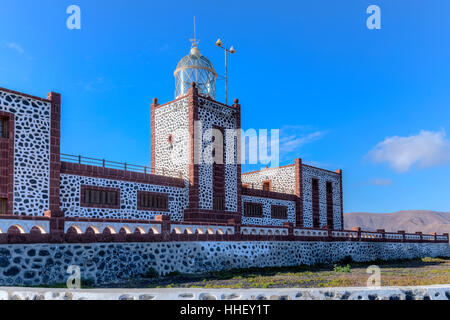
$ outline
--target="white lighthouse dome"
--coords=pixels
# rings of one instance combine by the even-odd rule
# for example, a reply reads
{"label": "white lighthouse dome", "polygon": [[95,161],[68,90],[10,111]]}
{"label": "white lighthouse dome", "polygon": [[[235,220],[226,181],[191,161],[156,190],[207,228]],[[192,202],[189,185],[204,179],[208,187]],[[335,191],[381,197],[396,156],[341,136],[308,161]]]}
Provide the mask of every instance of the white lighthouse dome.
{"label": "white lighthouse dome", "polygon": [[180,60],[174,73],[175,79],[175,97],[177,98],[182,95],[186,94],[190,87],[192,82],[196,83],[199,93],[214,99],[216,98],[216,87],[217,73],[215,72],[213,64],[204,56],[200,52],[199,48],[195,45],[191,49],[189,54]]}

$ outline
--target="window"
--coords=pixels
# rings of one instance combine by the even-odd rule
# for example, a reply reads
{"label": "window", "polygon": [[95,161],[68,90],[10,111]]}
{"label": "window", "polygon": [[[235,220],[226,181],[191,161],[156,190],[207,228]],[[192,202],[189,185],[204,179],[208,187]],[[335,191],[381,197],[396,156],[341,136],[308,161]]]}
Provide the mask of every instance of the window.
{"label": "window", "polygon": [[138,210],[155,211],[168,211],[168,204],[169,200],[167,194],[154,193],[148,192],[138,191],[138,199],[137,204]]}
{"label": "window", "polygon": [[333,187],[332,182],[327,182],[326,187],[326,193],[327,213],[327,225],[332,229],[334,229],[333,212]]}
{"label": "window", "polygon": [[6,117],[0,117],[0,138],[8,138],[8,118]]}
{"label": "window", "polygon": [[0,198],[0,215],[6,215],[8,214],[7,209],[7,202],[8,202],[7,198]]}
{"label": "window", "polygon": [[244,184],[246,183],[242,184],[242,187],[245,188],[250,188],[250,184]]}
{"label": "window", "polygon": [[272,205],[271,208],[271,217],[275,219],[287,219],[288,213],[288,208],[285,206]]}
{"label": "window", "polygon": [[271,182],[269,181],[264,181],[263,184],[263,190],[266,191],[270,191],[271,189]]}
{"label": "window", "polygon": [[312,206],[313,224],[313,228],[319,228],[320,226],[320,216],[319,195],[319,180],[317,179],[312,179]]}
{"label": "window", "polygon": [[249,217],[262,217],[263,215],[263,209],[262,204],[258,203],[251,203],[248,202],[244,203],[244,216]]}
{"label": "window", "polygon": [[109,208],[120,208],[120,191],[117,189],[106,188],[89,186],[82,186],[81,201],[81,205],[86,207]]}
{"label": "window", "polygon": [[216,196],[214,197],[213,210],[220,211],[224,211],[225,209],[225,200],[223,196]]}

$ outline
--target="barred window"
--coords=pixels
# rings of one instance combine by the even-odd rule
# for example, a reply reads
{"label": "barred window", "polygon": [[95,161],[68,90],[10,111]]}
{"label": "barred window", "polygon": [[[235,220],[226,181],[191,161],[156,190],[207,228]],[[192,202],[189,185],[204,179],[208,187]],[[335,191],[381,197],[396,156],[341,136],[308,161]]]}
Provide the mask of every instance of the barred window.
{"label": "barred window", "polygon": [[271,208],[271,217],[275,219],[287,219],[288,213],[288,208],[285,206],[272,205]]}
{"label": "barred window", "polygon": [[220,211],[224,211],[225,209],[225,197],[221,196],[214,196],[213,210]]}
{"label": "barred window", "polygon": [[8,118],[4,117],[0,117],[0,138],[8,138]]}
{"label": "barred window", "polygon": [[140,191],[139,193],[138,191],[138,210],[144,210],[163,211],[167,211],[168,209],[168,195],[164,194],[145,192]]}
{"label": "barred window", "polygon": [[244,204],[244,215],[247,217],[262,217],[263,215],[263,208],[262,204],[258,203],[254,203],[246,202]]}
{"label": "barred window", "polygon": [[110,208],[120,208],[120,190],[113,189],[93,186],[82,186],[81,191],[81,205],[87,207]]}
{"label": "barred window", "polygon": [[0,198],[0,215],[7,215],[7,198]]}

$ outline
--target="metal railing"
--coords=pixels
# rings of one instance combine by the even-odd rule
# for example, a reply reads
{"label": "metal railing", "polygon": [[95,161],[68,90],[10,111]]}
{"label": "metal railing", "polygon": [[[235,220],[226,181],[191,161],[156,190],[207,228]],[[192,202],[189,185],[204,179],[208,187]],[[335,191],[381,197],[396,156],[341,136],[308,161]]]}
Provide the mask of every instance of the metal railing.
{"label": "metal railing", "polygon": [[73,163],[88,165],[99,167],[121,170],[125,171],[138,172],[146,174],[154,174],[158,175],[175,177],[179,178],[183,178],[183,175],[181,171],[170,170],[165,168],[156,168],[152,167],[119,162],[93,158],[88,157],[65,154],[60,155],[62,161]]}
{"label": "metal railing", "polygon": [[243,183],[242,187],[244,188],[251,189],[267,191],[271,192],[275,192],[285,194],[295,194],[295,190],[294,189],[275,187],[271,186],[269,190],[264,189],[262,185],[258,184],[249,184]]}

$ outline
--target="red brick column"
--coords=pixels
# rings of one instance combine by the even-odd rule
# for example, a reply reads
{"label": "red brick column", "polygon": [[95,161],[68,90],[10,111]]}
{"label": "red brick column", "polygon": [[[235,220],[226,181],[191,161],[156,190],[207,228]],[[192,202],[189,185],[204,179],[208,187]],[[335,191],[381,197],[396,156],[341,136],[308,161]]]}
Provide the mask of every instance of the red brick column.
{"label": "red brick column", "polygon": [[298,158],[299,159],[295,159],[295,192],[297,197],[296,204],[296,227],[302,227],[304,226],[303,221],[303,189],[302,168],[302,159]]}
{"label": "red brick column", "polygon": [[241,106],[239,103],[239,99],[235,99],[233,107],[236,109],[236,129],[237,135],[236,134],[237,141],[236,148],[237,148],[236,152],[236,156],[237,166],[236,164],[237,172],[237,212],[242,213],[242,169],[241,165],[242,161],[241,156]]}
{"label": "red brick column", "polygon": [[385,241],[386,238],[385,233],[385,229],[377,229],[377,233],[382,233],[382,241]]}
{"label": "red brick column", "polygon": [[0,138],[0,170],[1,174],[0,183],[0,197],[7,199],[7,215],[13,215],[13,205],[14,183],[14,133],[15,129],[14,120],[14,114],[7,112],[0,111],[0,116],[5,119],[7,119],[7,126],[8,132],[6,138]]}
{"label": "red brick column", "polygon": [[171,223],[171,219],[169,215],[159,215],[155,217],[156,222],[157,221],[161,221],[162,222],[161,227],[161,232],[162,240],[165,241],[170,241],[171,233],[170,235]]}
{"label": "red brick column", "polygon": [[49,210],[55,213],[60,210],[59,203],[60,205],[60,171],[61,167],[60,156],[60,132],[61,110],[61,94],[53,92],[47,94],[47,98],[51,103],[51,123],[50,146],[50,199]]}
{"label": "red brick column", "polygon": [[196,86],[195,82],[193,82],[188,92],[189,118],[190,147],[190,151],[189,178],[189,208],[193,209],[197,209],[199,206],[199,194],[198,196],[199,188],[199,182],[198,173],[199,167],[198,160],[199,162],[198,151],[198,143],[201,143],[201,141],[195,141],[201,139],[201,137],[197,137],[197,133],[195,131],[195,122],[199,120],[198,111],[199,102],[198,101],[198,90]]}
{"label": "red brick column", "polygon": [[342,175],[343,177],[343,173],[342,169],[340,169],[336,171],[340,176],[339,180],[340,182],[340,197],[341,215],[341,230],[343,230],[345,229],[344,224],[344,216],[343,199],[343,180]]}
{"label": "red brick column", "polygon": [[155,135],[156,131],[155,126],[155,109],[159,106],[157,98],[153,98],[153,102],[151,105],[150,111],[151,131],[151,173],[155,174],[155,166],[156,168],[155,159]]}
{"label": "red brick column", "polygon": [[400,241],[405,242],[406,238],[405,237],[405,231],[401,230],[399,230],[398,233],[401,234],[402,234],[402,240]]}

